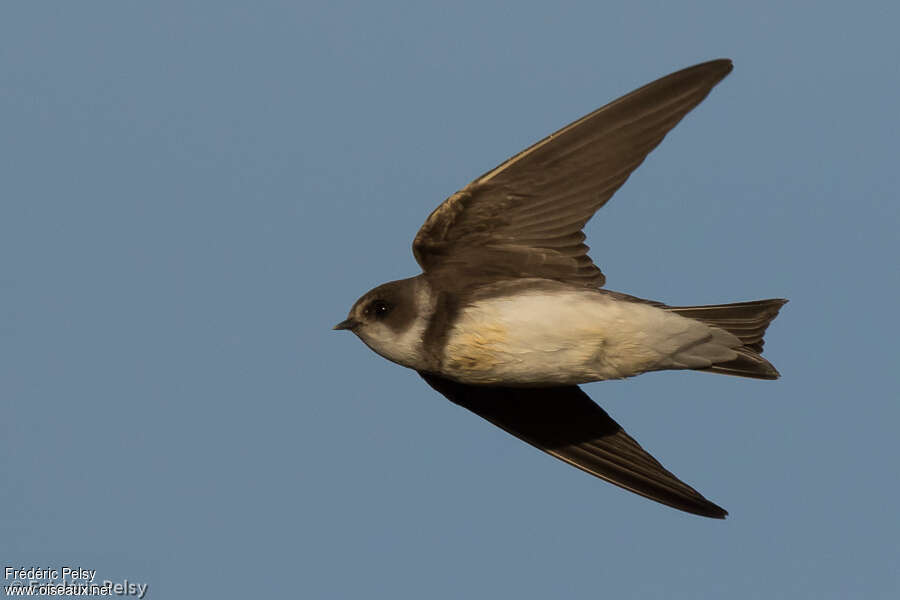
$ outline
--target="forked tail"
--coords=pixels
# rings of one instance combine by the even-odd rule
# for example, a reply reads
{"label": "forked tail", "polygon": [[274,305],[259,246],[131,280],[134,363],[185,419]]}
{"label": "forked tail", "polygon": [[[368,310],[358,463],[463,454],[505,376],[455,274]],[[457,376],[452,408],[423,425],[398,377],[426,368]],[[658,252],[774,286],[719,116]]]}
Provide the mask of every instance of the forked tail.
{"label": "forked tail", "polygon": [[682,316],[694,319],[727,331],[739,338],[744,345],[736,350],[739,356],[733,360],[716,364],[700,370],[739,376],[763,379],[777,379],[780,375],[773,365],[761,356],[764,343],[764,333],[771,322],[778,315],[780,308],[788,301],[785,299],[769,299],[720,305],[681,307],[666,307],[670,310]]}

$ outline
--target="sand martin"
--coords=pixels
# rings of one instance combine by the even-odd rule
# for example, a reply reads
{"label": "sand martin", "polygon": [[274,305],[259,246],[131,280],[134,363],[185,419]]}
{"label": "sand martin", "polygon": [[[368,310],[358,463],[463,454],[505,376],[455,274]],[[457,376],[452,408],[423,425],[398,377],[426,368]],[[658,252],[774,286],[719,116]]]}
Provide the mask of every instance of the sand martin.
{"label": "sand martin", "polygon": [[719,59],[681,70],[637,89],[557,131],[478,178],[440,204],[426,220],[414,239],[412,251],[423,272],[414,277],[380,285],[361,297],[336,329],[350,330],[381,357],[417,371],[435,390],[513,435],[574,466],[621,487],[679,510],[722,519],[728,513],[666,470],[577,386],[584,383],[635,376],[649,371],[687,369],[764,379],[777,379],[778,371],[761,355],[765,330],[787,300],[771,299],[720,305],[678,307],[603,289],[605,277],[588,255],[583,227],[678,122],[732,70],[731,60]]}

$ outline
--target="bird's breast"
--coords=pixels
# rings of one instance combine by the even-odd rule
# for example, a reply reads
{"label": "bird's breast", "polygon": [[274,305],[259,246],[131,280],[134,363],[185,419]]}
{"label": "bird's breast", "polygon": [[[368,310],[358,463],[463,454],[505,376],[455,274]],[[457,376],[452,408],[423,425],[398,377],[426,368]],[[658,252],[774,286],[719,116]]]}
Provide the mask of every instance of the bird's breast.
{"label": "bird's breast", "polygon": [[552,293],[526,293],[477,301],[463,309],[448,334],[442,360],[442,373],[464,383],[487,385],[564,385],[624,377],[653,369],[661,357],[654,332],[681,327],[672,317],[683,320],[669,312],[647,304],[620,301],[596,292],[567,291]]}

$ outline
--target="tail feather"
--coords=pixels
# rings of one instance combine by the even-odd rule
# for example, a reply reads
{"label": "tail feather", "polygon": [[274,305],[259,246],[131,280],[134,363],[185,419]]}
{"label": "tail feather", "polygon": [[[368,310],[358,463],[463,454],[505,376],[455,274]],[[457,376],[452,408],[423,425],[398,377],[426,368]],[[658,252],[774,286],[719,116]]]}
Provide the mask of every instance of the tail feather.
{"label": "tail feather", "polygon": [[780,308],[788,301],[784,299],[769,299],[755,301],[718,305],[679,307],[668,307],[668,309],[682,316],[694,319],[727,331],[739,338],[744,345],[736,349],[738,357],[730,361],[715,364],[703,370],[725,374],[764,379],[777,379],[780,373],[761,354],[764,344],[764,333],[771,322],[778,315]]}

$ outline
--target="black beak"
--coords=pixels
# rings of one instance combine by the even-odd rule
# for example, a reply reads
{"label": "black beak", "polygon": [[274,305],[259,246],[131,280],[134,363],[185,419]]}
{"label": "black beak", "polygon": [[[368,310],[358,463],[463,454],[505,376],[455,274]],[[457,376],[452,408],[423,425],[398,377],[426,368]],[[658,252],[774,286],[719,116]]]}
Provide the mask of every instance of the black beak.
{"label": "black beak", "polygon": [[357,321],[351,318],[349,318],[334,326],[332,330],[351,330],[357,325]]}

